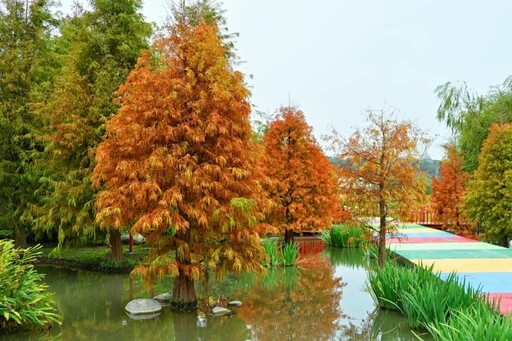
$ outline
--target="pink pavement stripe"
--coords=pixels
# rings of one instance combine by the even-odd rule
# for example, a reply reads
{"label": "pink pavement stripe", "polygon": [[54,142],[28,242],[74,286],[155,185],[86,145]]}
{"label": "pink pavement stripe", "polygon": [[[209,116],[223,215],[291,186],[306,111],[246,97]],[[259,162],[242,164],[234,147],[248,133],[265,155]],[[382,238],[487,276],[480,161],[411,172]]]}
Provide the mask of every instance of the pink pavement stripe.
{"label": "pink pavement stripe", "polygon": [[498,301],[500,305],[500,312],[503,316],[504,315],[508,313],[512,313],[512,293],[490,293],[492,294],[488,294],[491,301],[494,302]]}
{"label": "pink pavement stripe", "polygon": [[399,243],[408,244],[431,243],[474,243],[478,241],[471,239],[463,237],[453,236],[455,237],[444,237],[438,238],[434,237],[426,238],[395,238],[395,237],[387,239],[387,243]]}

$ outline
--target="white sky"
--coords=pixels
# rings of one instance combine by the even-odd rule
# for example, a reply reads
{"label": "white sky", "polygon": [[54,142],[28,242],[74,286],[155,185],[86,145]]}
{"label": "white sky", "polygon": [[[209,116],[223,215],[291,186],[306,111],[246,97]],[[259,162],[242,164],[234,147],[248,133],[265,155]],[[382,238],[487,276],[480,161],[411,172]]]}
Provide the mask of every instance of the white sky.
{"label": "white sky", "polygon": [[[380,109],[385,106],[396,110],[399,118],[410,119],[435,139],[429,153],[435,160],[443,157],[441,146],[450,135],[449,130],[435,119],[438,102],[433,92],[435,87],[448,81],[466,81],[469,87],[480,93],[486,93],[491,86],[501,83],[511,74],[512,38],[512,26],[510,20],[512,1],[508,0],[328,0],[223,0],[223,6],[230,31],[240,33],[237,43],[238,54],[245,63],[240,66],[241,71],[254,77],[248,80],[253,94],[252,101],[257,110],[272,113],[282,105],[288,105],[289,101],[303,111],[318,140],[333,127],[347,137],[358,127],[366,126],[363,113],[366,108]],[[168,0],[143,0],[144,8],[143,13],[148,21],[162,23],[165,18]],[[62,11],[68,14],[71,0],[62,0]]]}

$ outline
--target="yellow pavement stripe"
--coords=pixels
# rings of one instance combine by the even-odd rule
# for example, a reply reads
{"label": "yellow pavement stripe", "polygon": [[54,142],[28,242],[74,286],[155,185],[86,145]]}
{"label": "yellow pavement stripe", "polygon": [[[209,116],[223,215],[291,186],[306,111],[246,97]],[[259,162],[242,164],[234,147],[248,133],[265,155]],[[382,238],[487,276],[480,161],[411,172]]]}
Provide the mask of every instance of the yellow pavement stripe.
{"label": "yellow pavement stripe", "polygon": [[443,231],[431,228],[425,228],[397,228],[397,232],[405,234],[410,233],[432,233],[443,232]]}
{"label": "yellow pavement stripe", "polygon": [[444,272],[512,272],[512,259],[492,259],[486,258],[488,259],[422,259],[410,260],[416,264],[422,263],[425,267],[434,264],[433,271]]}

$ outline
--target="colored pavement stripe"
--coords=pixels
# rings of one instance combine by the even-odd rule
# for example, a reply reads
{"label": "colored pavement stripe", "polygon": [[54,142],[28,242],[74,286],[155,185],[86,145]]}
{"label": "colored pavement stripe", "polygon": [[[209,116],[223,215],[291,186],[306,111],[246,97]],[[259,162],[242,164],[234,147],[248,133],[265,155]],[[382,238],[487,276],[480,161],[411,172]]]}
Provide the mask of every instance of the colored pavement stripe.
{"label": "colored pavement stripe", "polygon": [[512,293],[498,294],[496,294],[492,293],[494,294],[489,294],[489,298],[491,301],[499,303],[500,307],[500,310],[501,314],[505,315],[506,314],[510,314],[512,311]]}
{"label": "colored pavement stripe", "polygon": [[494,245],[480,242],[466,243],[434,243],[422,243],[412,244],[398,243],[390,244],[389,247],[392,251],[400,252],[402,250],[468,250],[491,249],[501,249],[501,247]]}
{"label": "colored pavement stripe", "polygon": [[458,249],[438,250],[400,250],[399,253],[401,256],[406,258],[410,260],[419,259],[461,259],[484,258],[512,258],[512,249],[487,249],[465,250]]}
{"label": "colored pavement stripe", "polygon": [[450,273],[455,272],[457,277],[469,284],[474,288],[479,288],[483,294],[488,295],[491,300],[500,302],[500,313],[505,314],[512,314],[512,250],[498,246],[477,241],[457,236],[450,233],[414,224],[409,224],[397,228],[398,234],[388,238],[388,249],[416,264],[427,266],[433,265],[433,271],[437,272],[441,278],[445,279]]}
{"label": "colored pavement stripe", "polygon": [[449,237],[437,237],[417,238],[388,238],[387,241],[389,243],[400,243],[404,244],[421,243],[475,243],[476,241],[468,238],[453,236]]}
{"label": "colored pavement stripe", "polygon": [[512,272],[512,258],[510,259],[430,259],[412,260],[412,262],[417,264],[421,263],[425,266],[429,266],[433,264],[433,271],[444,272]]}
{"label": "colored pavement stripe", "polygon": [[[482,292],[487,293],[503,294],[510,293],[512,294],[512,272],[495,272],[491,273],[487,272],[472,272],[466,273],[462,272],[458,272],[456,276],[465,281],[472,284],[472,287],[476,288],[480,286]],[[446,279],[449,275],[449,273],[441,273],[439,278]]]}

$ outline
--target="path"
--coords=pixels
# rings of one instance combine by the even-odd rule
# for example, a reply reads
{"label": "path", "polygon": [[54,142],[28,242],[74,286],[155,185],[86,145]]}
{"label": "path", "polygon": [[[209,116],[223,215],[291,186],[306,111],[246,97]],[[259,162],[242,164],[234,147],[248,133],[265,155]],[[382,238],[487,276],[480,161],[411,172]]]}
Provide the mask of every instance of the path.
{"label": "path", "polygon": [[492,300],[500,300],[501,314],[512,313],[512,250],[494,245],[462,237],[446,232],[414,224],[405,224],[398,227],[399,238],[391,238],[387,240],[388,248],[404,258],[416,264],[422,263],[427,266],[434,264],[433,271],[440,272],[441,278],[446,277],[451,272],[456,272],[459,277],[466,280],[475,288],[481,286],[482,292],[488,294]]}

